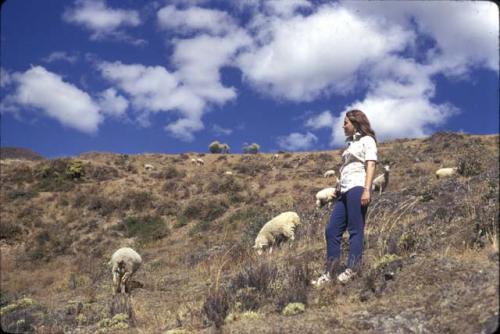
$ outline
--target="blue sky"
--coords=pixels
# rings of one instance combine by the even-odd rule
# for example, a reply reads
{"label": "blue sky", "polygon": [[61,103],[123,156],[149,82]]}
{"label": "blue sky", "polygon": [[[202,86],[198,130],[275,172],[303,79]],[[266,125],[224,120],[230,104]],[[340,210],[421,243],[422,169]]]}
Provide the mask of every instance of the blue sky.
{"label": "blue sky", "polygon": [[262,152],[327,150],[340,147],[344,140],[341,124],[346,111],[353,108],[362,109],[368,116],[379,140],[424,137],[438,131],[460,131],[473,134],[498,134],[499,118],[499,86],[498,6],[488,1],[392,1],[246,0],[189,1],[79,0],[7,0],[1,7],[1,145],[27,147],[47,157],[67,156],[89,151],[136,153],[156,152],[161,153],[206,152],[213,139],[230,144],[232,153],[241,153],[244,143],[259,143]]}

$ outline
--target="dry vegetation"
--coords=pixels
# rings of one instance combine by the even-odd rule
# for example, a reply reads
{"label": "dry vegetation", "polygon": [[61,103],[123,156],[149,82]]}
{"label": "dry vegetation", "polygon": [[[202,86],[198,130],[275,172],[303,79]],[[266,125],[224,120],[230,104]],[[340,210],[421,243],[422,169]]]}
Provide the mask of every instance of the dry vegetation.
{"label": "dry vegetation", "polygon": [[[345,287],[334,282],[316,289],[308,283],[322,270],[325,253],[324,227],[329,217],[329,209],[315,210],[314,194],[332,181],[322,177],[325,170],[339,168],[341,151],[306,153],[286,153],[274,160],[271,154],[231,155],[189,153],[178,155],[148,154],[131,156],[106,153],[90,153],[71,158],[33,161],[6,159],[1,160],[1,211],[0,215],[1,281],[0,310],[2,329],[10,331],[48,333],[128,333],[331,333],[489,333],[496,329],[499,309],[498,199],[499,192],[498,136],[471,136],[453,133],[438,133],[424,140],[398,140],[380,144],[378,174],[385,163],[394,163],[388,190],[380,195],[374,194],[367,221],[363,274]],[[132,246],[142,255],[144,263],[134,278],[144,286],[133,290],[126,312],[116,314],[117,300],[111,297],[111,276],[107,263],[114,250],[125,245]],[[259,257],[251,251],[251,245],[261,226],[273,216],[290,209],[298,212],[302,221],[293,244],[285,244],[273,254]],[[433,171],[442,166],[459,166],[458,178],[436,179]],[[194,166],[189,160],[194,157],[203,157],[205,166]],[[143,170],[144,163],[154,164],[154,171]]]}

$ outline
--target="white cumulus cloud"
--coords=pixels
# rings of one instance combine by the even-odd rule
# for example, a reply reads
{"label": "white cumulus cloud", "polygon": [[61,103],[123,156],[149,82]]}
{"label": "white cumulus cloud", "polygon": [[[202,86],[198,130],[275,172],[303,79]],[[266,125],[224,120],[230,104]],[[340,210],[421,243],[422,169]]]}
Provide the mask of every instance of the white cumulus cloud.
{"label": "white cumulus cloud", "polygon": [[137,44],[142,44],[144,40],[134,40],[123,32],[121,29],[128,26],[133,27],[140,25],[141,21],[138,11],[134,10],[128,10],[111,8],[106,5],[105,1],[101,0],[78,0],[74,8],[68,9],[63,13],[63,19],[67,22],[83,26],[92,32],[91,39],[100,39],[112,36],[123,40],[127,40]]}
{"label": "white cumulus cloud", "polygon": [[234,30],[236,26],[232,17],[225,12],[217,10],[198,7],[190,7],[186,9],[178,9],[174,6],[170,5],[159,10],[157,14],[158,23],[161,28],[174,30],[177,33],[203,32],[215,35],[222,35]]}
{"label": "white cumulus cloud", "polygon": [[12,77],[16,87],[14,92],[5,99],[14,106],[25,107],[30,107],[41,110],[48,116],[58,121],[64,125],[86,133],[93,133],[97,131],[99,124],[104,120],[99,111],[99,107],[88,94],[71,84],[66,82],[58,75],[48,71],[44,67],[36,66],[23,73],[14,73]]}
{"label": "white cumulus cloud", "polygon": [[103,113],[110,116],[115,117],[121,117],[125,115],[127,109],[129,104],[128,100],[124,97],[118,94],[114,88],[109,88],[99,94],[98,102]]}
{"label": "white cumulus cloud", "polygon": [[306,121],[305,126],[313,129],[330,128],[333,126],[334,118],[331,113],[332,112],[326,111],[325,111],[317,115],[310,118]]}
{"label": "white cumulus cloud", "polygon": [[381,60],[385,56],[393,52],[402,51],[413,37],[413,33],[398,26],[383,25],[337,6],[325,5],[312,14],[306,17],[298,15],[288,19],[273,18],[272,20],[263,20],[261,26],[257,25],[257,29],[265,32],[254,48],[239,56],[239,63],[246,80],[259,90],[280,98],[296,101],[311,101],[324,93],[333,92],[342,94],[352,89],[362,68]]}
{"label": "white cumulus cloud", "polygon": [[42,59],[43,61],[47,63],[51,63],[57,61],[64,61],[72,64],[76,62],[78,58],[76,55],[72,55],[67,53],[68,52],[60,51],[54,51],[46,57]]}
{"label": "white cumulus cloud", "polygon": [[232,129],[224,128],[221,126],[217,124],[214,124],[212,127],[212,131],[217,135],[227,135],[225,136],[232,134],[233,130]]}
{"label": "white cumulus cloud", "polygon": [[285,136],[278,137],[277,142],[278,146],[283,149],[293,151],[310,149],[318,140],[316,136],[310,132],[308,132],[305,134],[295,132]]}

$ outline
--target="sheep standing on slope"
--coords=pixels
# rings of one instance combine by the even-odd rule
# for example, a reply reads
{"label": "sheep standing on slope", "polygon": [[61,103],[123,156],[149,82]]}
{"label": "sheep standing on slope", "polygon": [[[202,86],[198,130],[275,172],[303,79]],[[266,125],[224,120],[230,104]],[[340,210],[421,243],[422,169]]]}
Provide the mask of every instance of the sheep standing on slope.
{"label": "sheep standing on slope", "polygon": [[327,204],[328,204],[329,209],[330,208],[335,198],[336,189],[331,187],[329,187],[321,190],[317,192],[316,197],[316,206],[318,209],[322,207]]}
{"label": "sheep standing on slope", "polygon": [[381,192],[387,188],[389,181],[389,175],[390,169],[389,165],[385,165],[384,168],[384,173],[379,175],[373,180],[372,187],[372,191],[377,190],[379,190],[379,194],[381,194]]}
{"label": "sheep standing on slope", "polygon": [[300,219],[297,213],[289,211],[280,214],[269,221],[262,227],[255,240],[254,249],[256,249],[259,256],[265,248],[269,247],[269,253],[272,253],[272,248],[276,241],[283,237],[290,240],[294,240],[294,231],[296,226],[300,224]]}
{"label": "sheep standing on slope", "polygon": [[132,275],[138,270],[142,263],[142,258],[136,251],[131,248],[127,247],[123,247],[114,252],[109,263],[112,267],[113,287],[113,294],[129,292],[130,294],[130,289],[129,282]]}
{"label": "sheep standing on slope", "polygon": [[154,169],[153,165],[151,164],[144,164],[144,168],[146,171],[150,171]]}
{"label": "sheep standing on slope", "polygon": [[435,172],[436,178],[444,177],[448,177],[456,174],[458,170],[458,168],[457,167],[453,167],[451,168],[441,168],[439,169]]}

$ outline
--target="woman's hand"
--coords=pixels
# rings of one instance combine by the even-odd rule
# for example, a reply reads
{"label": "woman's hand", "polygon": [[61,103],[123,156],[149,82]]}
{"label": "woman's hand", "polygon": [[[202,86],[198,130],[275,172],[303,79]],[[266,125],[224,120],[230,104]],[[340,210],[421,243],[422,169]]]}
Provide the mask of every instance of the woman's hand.
{"label": "woman's hand", "polygon": [[370,202],[371,198],[371,194],[370,190],[365,188],[365,189],[362,194],[361,199],[361,205],[363,206],[367,206]]}

